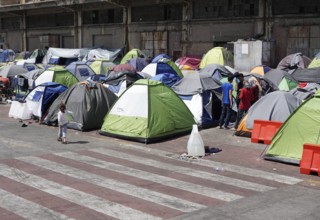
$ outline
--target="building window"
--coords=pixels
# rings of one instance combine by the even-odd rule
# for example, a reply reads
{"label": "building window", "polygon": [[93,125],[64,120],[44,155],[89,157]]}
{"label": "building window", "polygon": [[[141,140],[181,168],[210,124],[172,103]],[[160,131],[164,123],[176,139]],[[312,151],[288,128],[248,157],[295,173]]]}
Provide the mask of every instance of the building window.
{"label": "building window", "polygon": [[82,15],[83,20],[83,24],[94,24],[113,23],[122,23],[123,21],[123,12],[122,8],[118,8],[116,9],[110,9],[100,10],[84,11]]}
{"label": "building window", "polygon": [[75,25],[73,23],[74,20],[73,13],[61,13],[57,14],[50,14],[42,15],[44,14],[36,15],[29,15],[27,18],[27,27],[32,28],[52,27],[67,26],[71,26]]}
{"label": "building window", "polygon": [[215,1],[209,0],[193,0],[193,18],[196,19],[214,18],[247,17],[258,16],[259,0],[231,0],[225,1],[219,0]]}
{"label": "building window", "polygon": [[19,17],[12,17],[8,18],[2,18],[1,21],[1,27],[2,29],[15,30],[19,30],[20,28],[20,24]]}
{"label": "building window", "polygon": [[139,7],[132,7],[132,16],[131,20],[134,22],[153,21],[158,21],[177,20],[181,20],[182,18],[182,4],[171,4],[169,5],[154,5]]}
{"label": "building window", "polygon": [[320,11],[320,7],[319,0],[303,0],[305,1],[291,0],[289,4],[288,1],[284,0],[272,0],[272,10],[274,15],[294,14],[302,14],[319,13]]}

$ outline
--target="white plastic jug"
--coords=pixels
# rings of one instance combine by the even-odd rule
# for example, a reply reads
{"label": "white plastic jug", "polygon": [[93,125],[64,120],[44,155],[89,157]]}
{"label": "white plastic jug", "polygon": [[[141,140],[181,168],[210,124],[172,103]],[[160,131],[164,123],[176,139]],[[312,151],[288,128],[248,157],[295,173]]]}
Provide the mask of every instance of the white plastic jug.
{"label": "white plastic jug", "polygon": [[192,126],[194,127],[193,128],[189,138],[187,148],[188,152],[188,156],[204,156],[205,154],[205,150],[203,141],[198,130],[198,126],[196,124]]}

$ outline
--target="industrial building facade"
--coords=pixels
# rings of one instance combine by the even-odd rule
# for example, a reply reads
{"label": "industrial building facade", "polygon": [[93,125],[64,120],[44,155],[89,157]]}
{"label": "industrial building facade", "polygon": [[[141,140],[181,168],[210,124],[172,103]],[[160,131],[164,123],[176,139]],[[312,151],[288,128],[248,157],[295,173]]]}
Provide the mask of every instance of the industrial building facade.
{"label": "industrial building facade", "polygon": [[320,51],[320,5],[319,0],[185,0],[62,0],[55,1],[49,0],[0,0],[0,47],[23,51],[27,50],[31,51],[38,48],[47,47],[76,48],[87,48],[98,47],[106,49],[124,48],[128,49],[137,48],[144,50],[148,55],[153,56],[160,53],[167,53],[175,58],[187,55],[196,55],[201,56],[211,48],[217,46],[233,47],[232,43],[239,39],[252,40],[257,39],[275,42],[275,54],[274,61],[277,62],[286,55],[300,51],[311,58]]}

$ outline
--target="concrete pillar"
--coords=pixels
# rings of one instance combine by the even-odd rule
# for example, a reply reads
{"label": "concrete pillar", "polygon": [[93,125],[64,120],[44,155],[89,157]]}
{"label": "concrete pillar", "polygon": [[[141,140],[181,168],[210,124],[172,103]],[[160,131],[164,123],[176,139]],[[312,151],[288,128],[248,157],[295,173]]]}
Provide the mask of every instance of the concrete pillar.
{"label": "concrete pillar", "polygon": [[259,38],[260,36],[264,36],[266,39],[266,1],[268,0],[259,0],[258,15],[259,18],[258,19],[256,22],[256,26],[255,35]]}
{"label": "concrete pillar", "polygon": [[124,38],[125,46],[126,47],[125,50],[128,51],[130,50],[130,46],[129,33],[129,26],[131,22],[131,7],[127,7],[123,8],[123,20],[125,25],[124,29],[125,27],[125,34]]}
{"label": "concrete pillar", "polygon": [[27,33],[26,16],[26,12],[23,12],[21,16],[20,17],[20,31],[21,35],[20,46],[21,51],[26,51],[27,49]]}
{"label": "concrete pillar", "polygon": [[272,37],[272,28],[273,24],[272,19],[272,0],[265,0],[266,2],[266,26],[265,24],[266,32],[266,37],[267,39],[271,39]]}
{"label": "concrete pillar", "polygon": [[190,22],[192,14],[192,5],[190,1],[185,1],[183,5],[182,17],[183,15],[182,22],[181,42],[182,44],[182,56],[184,56],[188,54],[190,45],[192,41],[191,34],[190,26]]}
{"label": "concrete pillar", "polygon": [[75,48],[82,48],[82,16],[82,11],[81,9],[77,9],[74,13],[74,44]]}

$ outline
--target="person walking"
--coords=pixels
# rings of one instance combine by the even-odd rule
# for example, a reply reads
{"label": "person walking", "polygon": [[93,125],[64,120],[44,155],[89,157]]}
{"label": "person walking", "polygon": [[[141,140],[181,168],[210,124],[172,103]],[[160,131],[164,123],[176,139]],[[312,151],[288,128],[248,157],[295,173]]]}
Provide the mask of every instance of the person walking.
{"label": "person walking", "polygon": [[233,87],[232,83],[233,79],[233,76],[229,76],[228,78],[228,82],[223,83],[221,87],[222,89],[222,108],[219,125],[219,128],[222,129],[222,125],[224,124],[224,129],[229,129],[228,125],[230,120],[232,105],[232,95]]}
{"label": "person walking", "polygon": [[67,117],[66,105],[63,103],[61,103],[59,108],[58,117],[58,124],[59,128],[58,137],[58,141],[61,141],[63,145],[64,144],[67,144],[66,138],[67,132],[67,126],[68,122]]}
{"label": "person walking", "polygon": [[251,106],[252,100],[253,100],[253,96],[250,83],[248,81],[244,81],[244,87],[241,89],[239,97],[240,102],[239,105],[237,117],[234,129],[237,129],[240,122],[243,117],[247,112]]}

